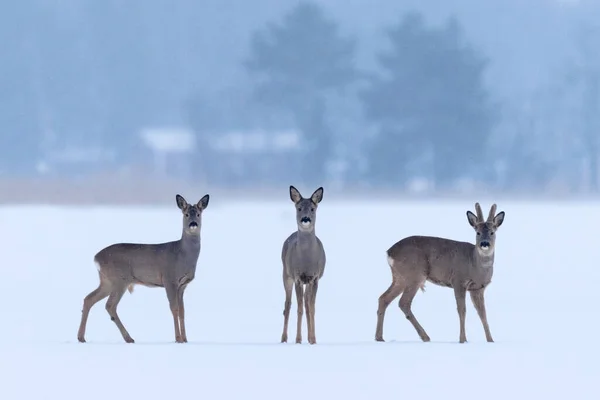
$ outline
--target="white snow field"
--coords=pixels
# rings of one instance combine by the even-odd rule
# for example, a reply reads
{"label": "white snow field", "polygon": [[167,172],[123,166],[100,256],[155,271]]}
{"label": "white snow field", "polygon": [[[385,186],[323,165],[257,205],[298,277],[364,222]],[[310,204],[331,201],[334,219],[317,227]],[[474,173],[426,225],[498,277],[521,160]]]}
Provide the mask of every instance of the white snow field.
{"label": "white snow field", "polygon": [[[494,278],[486,293],[488,317],[495,343],[487,343],[479,318],[467,297],[467,344],[458,344],[459,322],[452,290],[428,284],[425,293],[418,292],[412,309],[433,341],[423,344],[394,301],[387,310],[384,331],[385,344],[374,341],[378,297],[390,285],[391,275],[384,252],[399,239],[412,234],[434,235],[473,242],[475,235],[464,213],[474,209],[474,201],[377,202],[328,200],[327,192],[318,210],[317,232],[325,246],[328,260],[318,294],[316,308],[317,346],[308,345],[304,320],[302,345],[295,344],[296,303],[293,295],[288,345],[279,343],[282,332],[284,297],[280,256],[282,241],[295,229],[294,206],[285,193],[277,201],[224,203],[214,196],[203,216],[202,247],[195,281],[189,285],[185,295],[188,344],[175,344],[172,318],[164,290],[136,286],[133,294],[126,293],[117,311],[136,344],[126,344],[100,302],[91,311],[84,345],[76,339],[84,296],[97,287],[98,277],[92,256],[103,247],[116,242],[159,242],[178,239],[181,231],[181,214],[174,202],[171,207],[82,208],[31,206],[0,207],[2,270],[0,350],[0,399],[162,399],[385,399],[599,399],[600,273],[599,249],[600,203],[498,201],[498,211],[506,211],[505,222],[498,232]],[[486,215],[492,202],[487,199],[479,199]]]}

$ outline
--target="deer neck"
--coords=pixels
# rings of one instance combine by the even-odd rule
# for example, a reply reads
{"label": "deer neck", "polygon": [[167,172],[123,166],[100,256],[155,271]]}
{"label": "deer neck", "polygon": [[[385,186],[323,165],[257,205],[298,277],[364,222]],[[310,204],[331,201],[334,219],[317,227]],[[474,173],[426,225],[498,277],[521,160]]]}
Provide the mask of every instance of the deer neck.
{"label": "deer neck", "polygon": [[315,231],[314,229],[308,231],[298,229],[297,240],[297,245],[303,248],[310,248],[317,245],[317,241]]}
{"label": "deer neck", "polygon": [[201,240],[200,238],[200,234],[192,234],[188,233],[184,230],[182,233],[182,236],[180,240],[180,246],[182,251],[193,254],[195,253],[199,253],[200,249]]}
{"label": "deer neck", "polygon": [[482,253],[475,245],[474,250],[474,256],[475,264],[479,267],[485,269],[489,269],[493,268],[495,250],[490,253]]}

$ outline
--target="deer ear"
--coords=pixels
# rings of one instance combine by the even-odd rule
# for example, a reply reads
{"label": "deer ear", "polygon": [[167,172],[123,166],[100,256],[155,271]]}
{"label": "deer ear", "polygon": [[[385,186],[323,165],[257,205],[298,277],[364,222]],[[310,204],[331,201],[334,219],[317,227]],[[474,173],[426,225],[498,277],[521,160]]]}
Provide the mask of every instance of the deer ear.
{"label": "deer ear", "polygon": [[493,222],[496,228],[497,228],[502,225],[503,221],[504,221],[505,213],[506,212],[502,211],[496,215],[493,220]]}
{"label": "deer ear", "polygon": [[311,199],[315,204],[317,204],[321,202],[323,197],[323,191],[324,191],[323,187],[320,187],[312,194]]}
{"label": "deer ear", "polygon": [[187,201],[181,195],[177,194],[176,197],[176,202],[179,209],[184,210],[188,205]]}
{"label": "deer ear", "polygon": [[474,228],[475,228],[478,221],[478,220],[477,216],[470,211],[467,211],[466,213],[469,224]]}
{"label": "deer ear", "polygon": [[293,186],[290,186],[290,196],[291,200],[295,203],[297,203],[302,200],[302,196],[298,190]]}
{"label": "deer ear", "polygon": [[203,210],[207,208],[209,201],[209,194],[207,194],[201,198],[197,204],[197,207]]}

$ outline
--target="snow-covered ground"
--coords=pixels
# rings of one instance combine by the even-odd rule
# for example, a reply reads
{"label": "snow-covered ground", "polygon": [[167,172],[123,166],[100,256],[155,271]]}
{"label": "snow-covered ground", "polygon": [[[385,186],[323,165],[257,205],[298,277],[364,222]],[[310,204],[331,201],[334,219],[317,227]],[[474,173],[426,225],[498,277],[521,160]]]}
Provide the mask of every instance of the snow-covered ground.
{"label": "snow-covered ground", "polygon": [[[282,241],[295,229],[294,208],[285,193],[279,202],[223,204],[213,197],[203,219],[203,243],[196,278],[185,293],[188,344],[174,344],[173,324],[164,290],[137,286],[134,294],[125,293],[118,314],[137,343],[126,345],[100,302],[91,310],[85,345],[76,340],[83,298],[99,283],[92,255],[105,246],[117,242],[162,242],[180,237],[181,215],[175,204],[165,209],[141,208],[60,208],[33,206],[0,208],[0,233],[2,241],[2,270],[0,350],[0,398],[4,400],[59,398],[63,400],[120,399],[357,399],[380,398],[421,399],[597,399],[600,380],[600,266],[597,237],[600,226],[600,205],[591,203],[551,203],[499,202],[497,211],[506,211],[505,223],[498,231],[495,274],[486,296],[489,323],[496,343],[486,343],[482,326],[469,300],[467,311],[467,344],[458,344],[459,325],[453,291],[430,284],[414,298],[413,311],[433,341],[423,344],[394,301],[387,310],[384,332],[386,343],[374,342],[378,296],[389,286],[391,276],[384,252],[396,241],[411,234],[429,234],[473,242],[475,235],[464,214],[473,202],[336,202],[325,197],[318,211],[317,233],[325,244],[328,260],[317,298],[316,319],[317,346],[308,346],[305,321],[303,345],[293,344],[296,315],[295,295],[290,321],[290,344],[280,344],[284,301],[280,257]],[[481,199],[486,215],[491,202]]]}

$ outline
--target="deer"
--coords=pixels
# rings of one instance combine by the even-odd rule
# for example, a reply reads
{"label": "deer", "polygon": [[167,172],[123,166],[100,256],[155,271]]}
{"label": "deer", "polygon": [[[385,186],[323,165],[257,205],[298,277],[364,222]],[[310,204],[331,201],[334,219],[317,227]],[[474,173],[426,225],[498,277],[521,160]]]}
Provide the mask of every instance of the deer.
{"label": "deer", "polygon": [[209,194],[204,195],[197,204],[188,204],[182,195],[176,194],[176,203],[183,215],[183,223],[181,239],[170,242],[155,244],[116,243],[104,248],[95,255],[94,259],[99,275],[99,286],[84,298],[80,327],[78,333],[79,342],[85,343],[85,331],[90,309],[98,302],[107,297],[106,309],[111,319],[116,325],[126,343],[135,343],[124,326],[117,313],[117,307],[127,289],[132,294],[135,284],[153,288],[161,287],[165,289],[174,321],[175,339],[177,343],[187,343],[183,295],[188,284],[193,281],[201,248],[200,234],[203,211],[207,208],[209,201]]}
{"label": "deer", "polygon": [[459,343],[467,342],[465,330],[466,304],[466,292],[469,292],[473,304],[483,325],[487,342],[493,342],[487,319],[484,297],[484,291],[491,282],[494,262],[496,231],[502,225],[505,215],[504,210],[496,215],[496,204],[492,205],[487,218],[484,219],[480,204],[475,203],[476,215],[467,210],[467,220],[476,233],[475,244],[438,237],[424,236],[410,236],[399,241],[387,250],[387,260],[392,272],[392,284],[378,299],[377,322],[375,337],[376,341],[383,342],[383,328],[385,312],[390,303],[400,295],[399,306],[401,310],[414,327],[423,342],[429,342],[430,338],[417,320],[411,309],[412,302],[419,289],[423,291],[426,280],[438,286],[452,288],[454,292],[460,324]]}
{"label": "deer", "polygon": [[302,333],[303,303],[306,310],[306,316],[308,336],[308,342],[312,345],[316,344],[315,321],[315,306],[319,280],[323,277],[326,261],[325,251],[321,240],[316,236],[315,229],[317,208],[323,197],[323,187],[319,187],[309,198],[304,198],[294,186],[290,186],[289,190],[290,198],[296,207],[296,215],[297,231],[292,233],[283,243],[281,258],[283,266],[283,283],[285,291],[284,318],[283,332],[281,338],[281,343],[286,343],[288,339],[288,326],[292,297],[292,290],[295,286],[297,302],[297,323],[296,344],[302,344]]}

